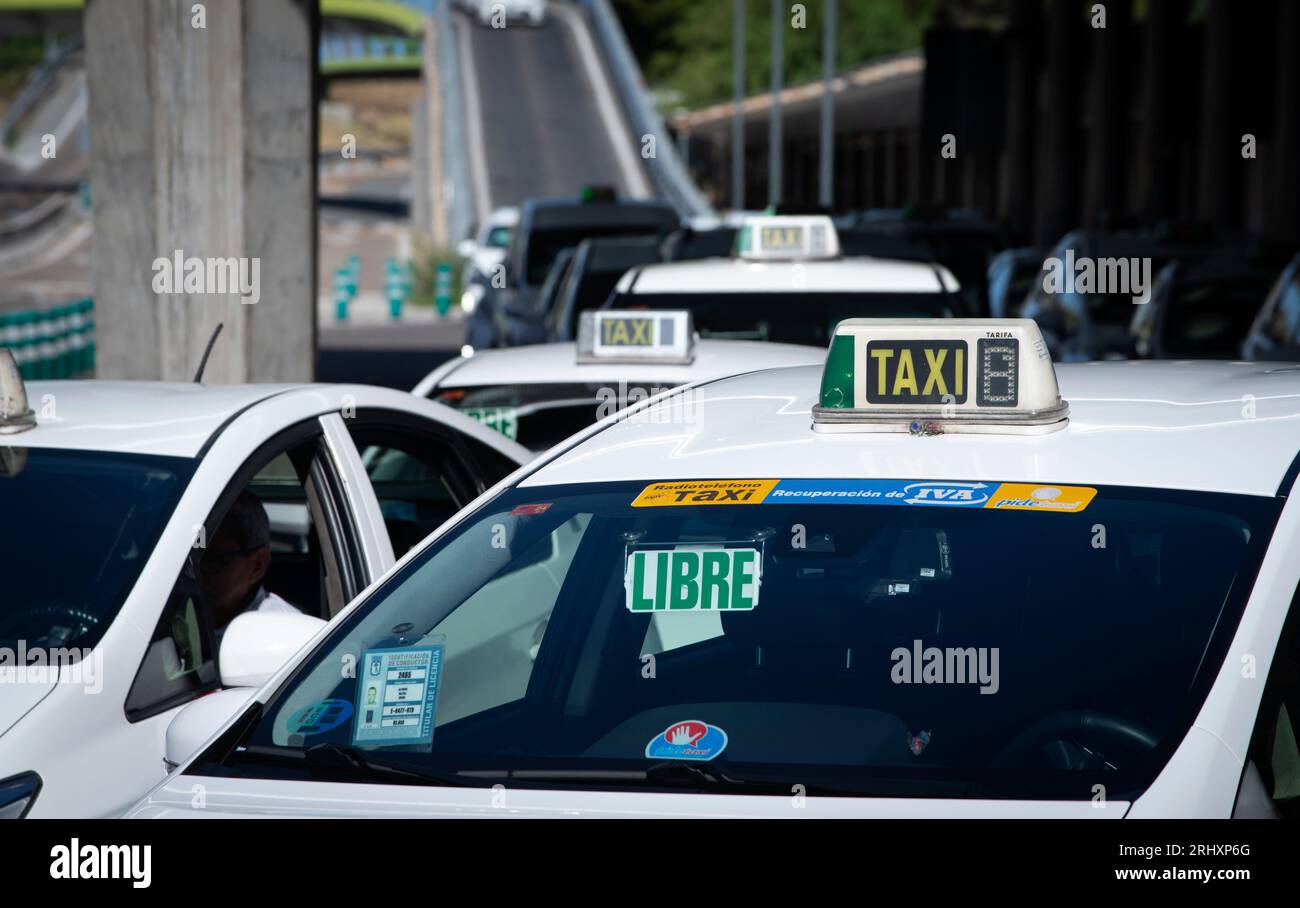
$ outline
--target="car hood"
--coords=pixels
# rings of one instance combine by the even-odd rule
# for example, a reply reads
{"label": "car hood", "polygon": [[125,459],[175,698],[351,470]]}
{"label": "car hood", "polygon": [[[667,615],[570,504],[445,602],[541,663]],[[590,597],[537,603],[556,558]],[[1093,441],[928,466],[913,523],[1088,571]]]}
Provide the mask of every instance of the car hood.
{"label": "car hood", "polygon": [[56,678],[39,678],[31,672],[3,664],[5,660],[0,660],[0,735],[7,733],[20,719],[34,708],[51,693],[58,682]]}
{"label": "car hood", "polygon": [[[513,818],[803,818],[942,818],[1123,818],[1129,802],[977,801],[700,794],[534,790],[503,788],[450,788],[222,778],[182,774],[173,776],[125,814],[130,818],[311,817]],[[196,803],[196,785],[203,793],[202,803]]]}

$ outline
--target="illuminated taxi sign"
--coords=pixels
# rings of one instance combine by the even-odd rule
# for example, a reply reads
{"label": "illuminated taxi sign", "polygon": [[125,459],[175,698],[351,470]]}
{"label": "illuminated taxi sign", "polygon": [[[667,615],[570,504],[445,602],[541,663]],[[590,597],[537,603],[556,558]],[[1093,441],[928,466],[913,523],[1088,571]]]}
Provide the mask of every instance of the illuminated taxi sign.
{"label": "illuminated taxi sign", "polygon": [[824,369],[819,405],[813,408],[814,426],[818,431],[909,431],[916,434],[962,431],[1040,432],[1063,428],[1069,408],[1060,398],[1053,365],[1036,323],[1028,319],[851,319],[837,325]]}
{"label": "illuminated taxi sign", "polygon": [[747,219],[737,233],[736,254],[740,258],[754,260],[801,260],[835,258],[840,252],[837,233],[830,218],[823,216],[765,216]]}
{"label": "illuminated taxi sign", "polygon": [[694,350],[694,330],[691,312],[683,310],[595,310],[581,313],[577,341],[577,363],[635,363],[642,362],[688,364],[692,362]]}

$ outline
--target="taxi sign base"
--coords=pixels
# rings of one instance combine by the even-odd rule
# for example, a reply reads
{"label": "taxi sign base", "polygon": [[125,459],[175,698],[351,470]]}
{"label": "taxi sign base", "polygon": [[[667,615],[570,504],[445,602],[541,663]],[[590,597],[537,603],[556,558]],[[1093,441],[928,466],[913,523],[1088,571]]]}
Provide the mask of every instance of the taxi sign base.
{"label": "taxi sign base", "polygon": [[945,434],[1005,434],[1038,435],[1048,434],[1065,429],[1069,421],[1069,404],[1063,400],[1058,406],[1036,411],[959,413],[937,418],[933,413],[867,411],[859,409],[813,406],[813,431],[832,434],[867,433],[903,433],[921,436]]}

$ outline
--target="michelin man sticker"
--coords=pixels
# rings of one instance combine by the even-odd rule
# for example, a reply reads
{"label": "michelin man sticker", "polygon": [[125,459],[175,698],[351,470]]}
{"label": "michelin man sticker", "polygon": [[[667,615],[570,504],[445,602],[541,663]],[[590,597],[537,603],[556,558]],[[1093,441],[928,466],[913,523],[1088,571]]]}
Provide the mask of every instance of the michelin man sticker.
{"label": "michelin man sticker", "polygon": [[352,743],[381,745],[428,744],[432,741],[437,694],[441,679],[444,645],[435,645],[368,650],[363,653],[357,688],[356,720]]}
{"label": "michelin man sticker", "polygon": [[671,725],[647,744],[644,755],[649,759],[701,761],[711,761],[721,754],[728,744],[727,734],[720,728],[697,720],[686,720]]}

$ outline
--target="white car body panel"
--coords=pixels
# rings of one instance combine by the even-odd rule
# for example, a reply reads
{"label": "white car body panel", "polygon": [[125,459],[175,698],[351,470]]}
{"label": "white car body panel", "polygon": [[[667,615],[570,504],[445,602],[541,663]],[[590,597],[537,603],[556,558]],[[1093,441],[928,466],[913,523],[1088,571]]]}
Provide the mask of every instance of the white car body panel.
{"label": "white car body panel", "polygon": [[[920,438],[879,433],[824,435],[812,433],[810,411],[819,387],[820,369],[801,367],[768,370],[692,386],[696,420],[678,424],[630,417],[650,409],[674,406],[684,389],[665,393],[586,429],[498,485],[523,487],[566,483],[690,478],[877,477],[1052,482],[1213,491],[1268,497],[1288,493],[1300,444],[1300,367],[1235,363],[1086,363],[1057,368],[1062,396],[1071,404],[1071,424],[1061,432],[1038,436],[954,434]],[[1284,506],[1230,649],[1190,730],[1150,787],[1133,804],[1104,797],[1084,802],[807,798],[806,813],[793,814],[791,798],[725,795],[509,790],[494,803],[492,790],[172,776],[128,813],[138,817],[297,816],[707,816],[1002,817],[1230,817],[1271,658],[1300,576],[1293,553],[1300,542],[1300,502],[1291,497]],[[497,490],[491,491],[403,557],[413,559]],[[202,782],[208,799],[202,810],[190,804],[192,785]],[[264,699],[292,669],[288,667],[258,694]],[[1253,675],[1242,671],[1245,656],[1255,657]],[[1242,411],[1246,394],[1254,409]],[[365,593],[348,610],[364,604]]]}
{"label": "white car body panel", "polygon": [[851,257],[803,262],[783,261],[751,261],[729,258],[719,258],[649,265],[627,272],[616,287],[619,294],[728,293],[801,292],[918,293],[957,292],[961,285],[943,265],[869,257]]}
{"label": "white car body panel", "polygon": [[[609,425],[591,444],[561,449],[522,485],[644,479],[803,477],[807,478],[872,477],[1122,485],[1273,495],[1300,447],[1300,383],[1295,372],[1257,364],[1148,362],[1092,363],[1056,367],[1062,397],[1071,404],[1068,428],[1045,436],[950,434],[922,440],[906,434],[820,434],[808,430],[820,385],[820,367],[795,367],[752,374],[696,388],[691,400],[692,421],[673,420],[670,414]],[[1252,396],[1256,416],[1243,418],[1244,396]],[[674,397],[667,394],[652,406],[673,408]]]}
{"label": "white car body panel", "polygon": [[664,364],[576,363],[576,344],[572,342],[533,345],[503,350],[489,350],[450,360],[433,371],[414,388],[412,394],[425,398],[440,388],[520,384],[605,383],[617,388],[620,382],[668,387],[766,368],[790,365],[821,364],[826,352],[818,347],[762,342],[701,339],[696,342],[694,361],[690,364]]}
{"label": "white car body panel", "polygon": [[[731,818],[967,818],[986,817],[1036,819],[1056,818],[1121,819],[1129,804],[1118,800],[1093,807],[1090,802],[913,800],[866,798],[805,797],[800,807],[794,796],[772,796],[509,789],[428,787],[238,779],[176,775],[125,814],[129,818],[306,817],[472,818]],[[194,785],[202,784],[203,807],[196,806]]]}
{"label": "white car body panel", "polygon": [[[0,712],[0,728],[21,715],[0,737],[0,778],[35,769],[44,783],[29,816],[97,816],[118,814],[164,777],[162,759],[165,729],[180,706],[134,723],[127,722],[123,706],[158,620],[194,538],[194,528],[203,525],[234,473],[268,438],[297,423],[336,413],[345,407],[390,409],[438,422],[485,443],[520,464],[532,457],[529,451],[449,408],[396,390],[351,385],[253,386],[212,387],[161,383],[85,381],[28,384],[29,395],[38,405],[46,394],[55,402],[58,421],[39,418],[36,429],[14,435],[0,435],[0,446],[49,447],[193,456],[209,445],[130,593],[92,654],[92,665],[101,666],[98,691],[91,693],[78,684],[40,685],[43,694],[0,689],[7,705]],[[334,465],[347,485],[358,524],[382,531],[383,518],[350,439],[336,435],[328,448],[334,457],[351,447],[351,457]],[[385,564],[377,538],[372,540],[368,567],[372,583],[393,563],[390,543]],[[230,421],[210,443],[211,434]]]}

